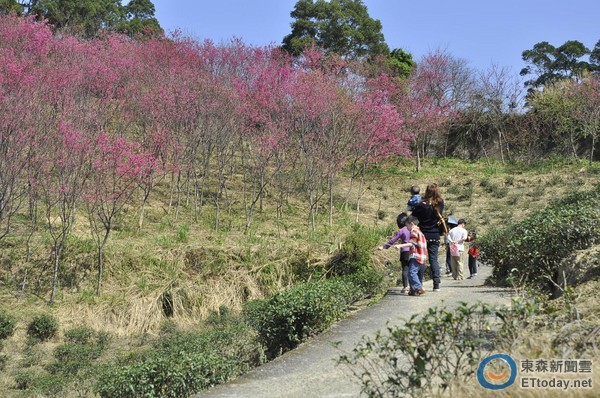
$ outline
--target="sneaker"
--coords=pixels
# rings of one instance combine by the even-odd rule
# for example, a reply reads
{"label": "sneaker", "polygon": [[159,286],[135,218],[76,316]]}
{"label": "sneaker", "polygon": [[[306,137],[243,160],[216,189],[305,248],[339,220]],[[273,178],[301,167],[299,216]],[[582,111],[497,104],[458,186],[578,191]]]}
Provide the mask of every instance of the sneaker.
{"label": "sneaker", "polygon": [[434,287],[433,292],[440,292],[440,288],[438,287],[439,288],[435,288]]}
{"label": "sneaker", "polygon": [[410,290],[408,287],[406,287],[401,290],[401,294],[408,294]]}
{"label": "sneaker", "polygon": [[419,296],[425,294],[425,290],[422,288],[420,288],[420,289],[414,292],[415,297],[416,296]]}

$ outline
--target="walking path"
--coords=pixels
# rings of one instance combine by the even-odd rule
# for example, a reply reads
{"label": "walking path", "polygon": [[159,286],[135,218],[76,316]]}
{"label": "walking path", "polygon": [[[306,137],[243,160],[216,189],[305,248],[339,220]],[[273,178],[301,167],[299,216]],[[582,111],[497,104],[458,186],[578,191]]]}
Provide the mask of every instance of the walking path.
{"label": "walking path", "polygon": [[[448,277],[442,277],[441,292],[432,292],[432,282],[428,281],[423,285],[428,293],[419,297],[412,297],[400,294],[401,288],[392,288],[384,298],[374,305],[361,310],[332,326],[330,330],[302,344],[297,348],[254,370],[226,384],[216,386],[195,396],[200,397],[222,398],[226,397],[297,398],[359,397],[361,386],[344,366],[336,366],[336,361],[343,352],[350,352],[364,336],[374,337],[377,331],[385,329],[387,324],[392,325],[401,324],[413,314],[426,312],[429,307],[454,307],[460,302],[474,303],[480,301],[492,304],[510,304],[510,292],[505,289],[483,286],[483,282],[491,273],[491,267],[480,266],[478,278],[456,281]],[[339,342],[338,348],[332,346],[334,342]]]}

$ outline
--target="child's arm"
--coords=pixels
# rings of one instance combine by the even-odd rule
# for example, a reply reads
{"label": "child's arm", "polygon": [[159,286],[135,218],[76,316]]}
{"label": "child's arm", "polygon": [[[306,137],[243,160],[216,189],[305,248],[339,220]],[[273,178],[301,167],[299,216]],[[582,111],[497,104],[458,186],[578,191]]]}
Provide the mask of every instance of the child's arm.
{"label": "child's arm", "polygon": [[400,237],[401,235],[401,233],[399,229],[395,234],[387,243],[383,245],[378,247],[379,250],[382,250],[390,248]]}

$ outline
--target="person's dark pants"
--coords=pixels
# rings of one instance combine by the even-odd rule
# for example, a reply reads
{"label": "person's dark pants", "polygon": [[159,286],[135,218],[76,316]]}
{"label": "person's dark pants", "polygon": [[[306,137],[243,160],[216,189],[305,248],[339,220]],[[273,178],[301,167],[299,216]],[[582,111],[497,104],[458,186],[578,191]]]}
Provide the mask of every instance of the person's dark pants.
{"label": "person's dark pants", "polygon": [[406,255],[401,255],[401,259],[400,259],[402,267],[402,283],[404,288],[410,287],[409,286],[409,259],[408,252],[402,252],[402,254],[406,253]]}
{"label": "person's dark pants", "polygon": [[470,255],[469,255],[468,259],[468,263],[470,275],[476,274],[477,272],[477,258]]}
{"label": "person's dark pants", "polygon": [[438,255],[440,244],[440,240],[427,240],[427,246],[429,263],[431,267],[433,284],[433,288],[435,289],[439,288],[440,284],[440,268],[439,264]]}
{"label": "person's dark pants", "polygon": [[452,273],[451,256],[450,251],[449,244],[446,244],[446,272],[447,274]]}

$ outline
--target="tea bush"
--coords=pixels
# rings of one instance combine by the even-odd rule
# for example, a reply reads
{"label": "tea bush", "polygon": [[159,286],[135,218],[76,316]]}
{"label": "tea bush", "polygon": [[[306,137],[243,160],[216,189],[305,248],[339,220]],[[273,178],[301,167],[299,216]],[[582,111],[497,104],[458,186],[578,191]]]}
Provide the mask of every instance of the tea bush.
{"label": "tea bush", "polygon": [[510,278],[517,279],[522,283],[534,284],[543,287],[550,287],[549,280],[557,281],[559,264],[571,251],[588,248],[600,241],[600,184],[592,190],[585,192],[578,192],[551,203],[545,208],[535,212],[522,221],[513,223],[503,228],[493,229],[480,238],[481,261],[494,265],[493,277],[497,283],[510,284]]}
{"label": "tea bush", "polygon": [[140,354],[127,356],[110,365],[100,374],[95,391],[102,397],[120,398],[137,397],[178,397],[189,396],[212,385],[224,382],[235,376],[247,371],[263,361],[262,348],[257,342],[255,334],[245,323],[238,319],[229,321],[227,325],[204,332],[186,332],[174,331],[164,335],[155,342],[153,349]]}
{"label": "tea bush", "polygon": [[0,340],[5,339],[13,335],[16,324],[16,320],[15,317],[9,314],[3,310],[0,310]]}
{"label": "tea bush", "polygon": [[107,347],[108,343],[108,334],[104,332],[98,332],[88,327],[83,326],[71,329],[65,332],[66,343],[57,346],[54,351],[54,355],[56,362],[50,363],[46,368],[51,374],[76,375],[81,371],[91,366],[94,360],[98,359]]}
{"label": "tea bush", "polygon": [[44,341],[48,340],[56,335],[59,326],[58,321],[54,316],[45,314],[34,317],[28,326],[27,334],[32,338],[40,341]]}
{"label": "tea bush", "polygon": [[6,364],[10,358],[8,355],[4,354],[0,354],[0,371],[4,371]]}
{"label": "tea bush", "polygon": [[351,373],[362,382],[362,392],[371,397],[424,396],[433,396],[451,387],[452,383],[469,381],[473,376],[481,359],[492,351],[511,344],[517,333],[533,314],[530,308],[524,305],[511,308],[503,307],[498,308],[482,303],[470,305],[463,303],[453,310],[432,308],[423,316],[414,315],[403,325],[390,327],[384,332],[378,332],[374,338],[364,337],[351,353],[343,354],[337,362],[348,367]]}
{"label": "tea bush", "polygon": [[285,351],[292,349],[307,338],[324,330],[341,317],[351,304],[362,297],[371,294],[378,289],[381,283],[381,277],[374,271],[365,271],[359,273],[342,277],[337,277],[327,280],[301,284],[265,300],[256,300],[248,302],[245,307],[245,315],[249,323],[257,330],[261,343],[267,347],[267,357],[272,358]]}
{"label": "tea bush", "polygon": [[27,396],[33,396],[56,397],[64,396],[63,392],[67,382],[64,376],[60,375],[54,375],[27,370],[16,374],[15,378],[16,390],[27,390]]}

